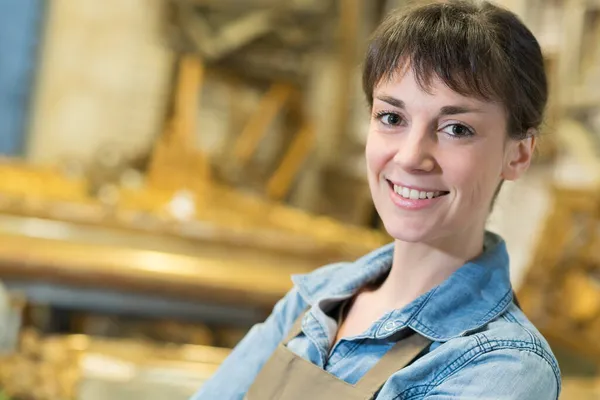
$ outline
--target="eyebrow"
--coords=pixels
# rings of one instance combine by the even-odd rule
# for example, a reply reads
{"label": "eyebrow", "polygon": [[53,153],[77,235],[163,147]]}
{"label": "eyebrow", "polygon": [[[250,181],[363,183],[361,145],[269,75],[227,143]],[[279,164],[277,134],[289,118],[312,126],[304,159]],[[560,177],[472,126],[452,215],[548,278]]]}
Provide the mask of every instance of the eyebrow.
{"label": "eyebrow", "polygon": [[440,115],[453,115],[471,113],[483,113],[484,111],[480,109],[476,108],[473,108],[465,106],[443,106],[440,111]]}
{"label": "eyebrow", "polygon": [[401,100],[390,96],[384,95],[383,95],[375,97],[379,100],[398,108],[405,109],[405,103]]}
{"label": "eyebrow", "polygon": [[[458,105],[454,105],[450,106],[445,106],[440,109],[439,115],[453,115],[471,113],[483,113],[485,112],[481,109]],[[397,108],[404,109],[406,108],[405,104],[402,100],[386,95],[376,96],[377,99]]]}

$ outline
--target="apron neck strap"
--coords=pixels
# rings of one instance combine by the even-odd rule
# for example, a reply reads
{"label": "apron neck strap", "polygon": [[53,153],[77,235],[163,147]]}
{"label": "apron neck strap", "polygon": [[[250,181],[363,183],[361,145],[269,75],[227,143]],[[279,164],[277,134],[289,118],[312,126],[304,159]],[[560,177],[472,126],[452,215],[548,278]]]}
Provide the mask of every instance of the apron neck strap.
{"label": "apron neck strap", "polygon": [[417,333],[412,333],[411,335],[396,342],[388,352],[357,382],[356,387],[373,394],[377,392],[393,374],[412,363],[429,345],[433,342]]}
{"label": "apron neck strap", "polygon": [[286,338],[282,343],[286,347],[288,343],[302,332],[302,322],[305,316],[309,309],[305,309],[299,316],[295,321]]}

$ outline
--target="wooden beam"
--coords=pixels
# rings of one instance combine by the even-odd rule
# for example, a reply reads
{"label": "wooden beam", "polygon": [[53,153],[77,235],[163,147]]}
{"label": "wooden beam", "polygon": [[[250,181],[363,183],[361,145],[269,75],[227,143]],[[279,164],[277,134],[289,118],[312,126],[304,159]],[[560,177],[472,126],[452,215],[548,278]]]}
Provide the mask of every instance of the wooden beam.
{"label": "wooden beam", "polygon": [[174,122],[174,128],[172,132],[172,138],[177,142],[188,145],[193,145],[194,141],[193,138],[197,130],[197,118],[199,110],[199,98],[202,87],[202,83],[204,76],[204,67],[201,61],[198,57],[191,55],[185,55],[181,57],[179,65],[179,71],[175,93]]}
{"label": "wooden beam", "polygon": [[579,86],[578,78],[580,77],[580,65],[582,57],[581,54],[581,44],[584,32],[584,25],[586,9],[585,5],[582,0],[567,0],[564,5],[564,9],[563,26],[565,31],[562,37],[559,62],[558,81],[560,86],[559,91],[561,95],[565,94],[572,85]]}
{"label": "wooden beam", "polygon": [[288,150],[284,156],[279,168],[275,172],[270,179],[267,185],[267,193],[270,198],[274,200],[282,200],[287,195],[292,184],[300,168],[312,149],[314,140],[314,131],[313,127],[307,124],[300,131],[296,136]]}
{"label": "wooden beam", "polygon": [[360,13],[362,1],[358,0],[342,0],[340,3],[340,24],[339,28],[341,37],[340,48],[338,84],[339,89],[338,96],[335,102],[336,108],[334,111],[335,125],[336,129],[330,133],[330,139],[327,147],[325,150],[326,164],[333,164],[339,154],[338,150],[340,144],[350,128],[349,119],[349,115],[354,85],[354,74],[358,66],[358,52],[360,17]]}
{"label": "wooden beam", "polygon": [[262,98],[256,110],[247,123],[241,133],[234,145],[234,158],[233,163],[240,167],[244,166],[253,156],[260,142],[264,137],[268,131],[269,126],[286,103],[293,91],[292,87],[288,85],[279,83],[274,83]]}
{"label": "wooden beam", "polygon": [[4,279],[45,282],[82,287],[102,288],[127,291],[134,293],[148,293],[172,298],[204,300],[227,304],[243,303],[269,308],[291,288],[290,274],[311,271],[311,263],[304,263],[303,268],[288,266],[283,268],[275,263],[268,263],[264,260],[247,258],[242,262],[234,257],[192,256],[167,252],[143,250],[113,245],[100,245],[0,234],[0,238],[5,246],[0,247],[0,276]]}

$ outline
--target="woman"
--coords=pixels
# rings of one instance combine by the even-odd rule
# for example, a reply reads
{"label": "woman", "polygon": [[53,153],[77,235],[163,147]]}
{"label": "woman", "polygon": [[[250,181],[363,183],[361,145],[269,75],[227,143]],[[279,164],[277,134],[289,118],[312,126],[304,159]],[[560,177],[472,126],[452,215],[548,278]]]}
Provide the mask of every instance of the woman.
{"label": "woman", "polygon": [[546,341],[516,306],[509,278],[509,260],[503,240],[485,229],[486,219],[502,182],[519,178],[528,169],[535,146],[535,138],[547,99],[547,85],[541,49],[530,31],[511,13],[489,3],[461,0],[440,2],[401,10],[390,16],[375,33],[365,58],[363,80],[364,88],[372,113],[366,148],[368,179],[373,201],[387,231],[396,241],[354,262],[331,265],[292,279],[296,286],[277,304],[269,318],[249,332],[214,376],[193,399],[203,399],[423,399],[558,399],[561,381],[558,365]]}

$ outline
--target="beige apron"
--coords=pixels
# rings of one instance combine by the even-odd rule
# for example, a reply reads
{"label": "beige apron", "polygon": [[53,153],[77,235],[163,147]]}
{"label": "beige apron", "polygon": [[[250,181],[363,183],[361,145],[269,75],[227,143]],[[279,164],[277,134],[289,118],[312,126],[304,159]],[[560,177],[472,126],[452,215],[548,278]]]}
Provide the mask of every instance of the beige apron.
{"label": "beige apron", "polygon": [[245,400],[295,400],[306,399],[315,400],[328,399],[361,400],[372,399],[391,375],[409,364],[427,347],[431,344],[430,340],[416,333],[398,342],[354,385],[349,384],[299,356],[288,349],[286,344],[301,333],[301,324],[304,312],[296,321],[285,341],[280,343],[270,358],[259,373],[246,395]]}

